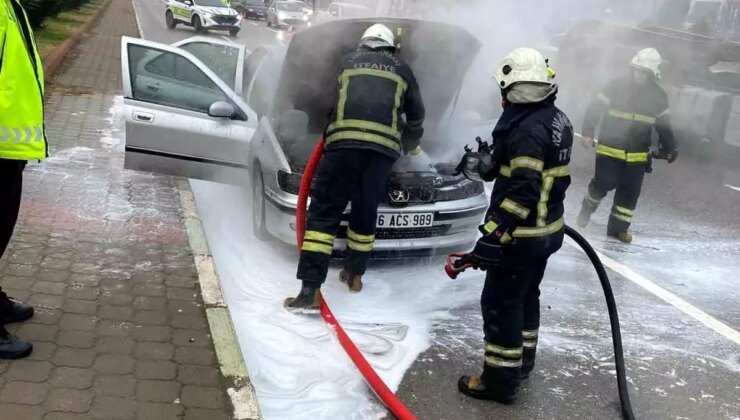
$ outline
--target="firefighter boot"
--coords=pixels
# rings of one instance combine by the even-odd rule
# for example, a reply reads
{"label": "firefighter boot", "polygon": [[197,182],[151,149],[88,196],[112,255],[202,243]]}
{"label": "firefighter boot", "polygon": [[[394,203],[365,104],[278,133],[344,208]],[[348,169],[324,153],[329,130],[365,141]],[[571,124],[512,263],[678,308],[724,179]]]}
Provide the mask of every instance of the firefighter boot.
{"label": "firefighter boot", "polygon": [[23,341],[12,335],[0,324],[0,360],[17,359],[25,357],[31,354],[33,347],[31,343],[26,341]]}
{"label": "firefighter boot", "polygon": [[28,305],[18,302],[12,298],[8,297],[5,293],[0,291],[0,325],[26,321],[34,315],[34,308]]}
{"label": "firefighter boot", "polygon": [[487,387],[484,383],[481,376],[462,376],[458,382],[458,390],[462,393],[472,398],[483,400],[491,400],[506,405],[513,404],[515,400],[515,392],[505,392],[501,390],[497,390]]}
{"label": "firefighter boot", "polygon": [[633,238],[632,234],[628,231],[621,231],[623,232],[613,233],[608,233],[608,236],[613,237],[624,243],[629,244],[633,241]]}
{"label": "firefighter boot", "polygon": [[346,270],[341,270],[339,274],[339,278],[341,282],[347,285],[351,293],[360,293],[363,287],[362,280],[362,275],[352,274]]}
{"label": "firefighter boot", "polygon": [[583,205],[579,214],[577,218],[577,223],[578,227],[583,228],[585,228],[588,224],[593,211],[585,205]]}
{"label": "firefighter boot", "polygon": [[320,309],[320,283],[304,282],[298,295],[294,298],[287,298],[284,302],[284,306],[289,312],[304,313],[317,313]]}

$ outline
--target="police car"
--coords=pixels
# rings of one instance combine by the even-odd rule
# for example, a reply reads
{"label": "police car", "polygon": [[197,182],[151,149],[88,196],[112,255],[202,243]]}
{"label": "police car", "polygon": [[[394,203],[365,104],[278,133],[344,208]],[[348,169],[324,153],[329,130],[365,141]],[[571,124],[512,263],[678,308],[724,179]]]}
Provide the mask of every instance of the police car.
{"label": "police car", "polygon": [[236,36],[240,30],[240,26],[242,18],[238,12],[229,6],[228,0],[169,0],[166,4],[165,18],[167,27],[171,29],[175,28],[178,24],[182,24],[193,27],[197,33],[202,33],[211,30],[228,30],[231,36]]}

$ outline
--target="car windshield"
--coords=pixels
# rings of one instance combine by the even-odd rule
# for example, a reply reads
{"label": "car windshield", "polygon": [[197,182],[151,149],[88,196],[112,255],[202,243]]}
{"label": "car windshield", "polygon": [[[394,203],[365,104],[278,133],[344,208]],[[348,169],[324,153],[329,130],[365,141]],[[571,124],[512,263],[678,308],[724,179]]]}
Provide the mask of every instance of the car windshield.
{"label": "car windshield", "polygon": [[197,0],[193,3],[199,6],[212,7],[228,7],[229,3],[227,0]]}
{"label": "car windshield", "polygon": [[303,12],[304,6],[302,3],[282,2],[278,2],[277,5],[277,9],[281,11],[298,12]]}

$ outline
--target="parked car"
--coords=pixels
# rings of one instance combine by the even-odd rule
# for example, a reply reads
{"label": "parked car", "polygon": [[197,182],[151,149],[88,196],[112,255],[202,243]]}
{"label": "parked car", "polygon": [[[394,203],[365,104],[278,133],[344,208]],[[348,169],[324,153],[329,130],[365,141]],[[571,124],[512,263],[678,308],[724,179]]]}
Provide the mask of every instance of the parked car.
{"label": "parked car", "polygon": [[232,5],[244,18],[251,19],[262,20],[266,20],[267,14],[267,7],[262,0],[238,0],[237,2],[233,2]]}
{"label": "parked car", "polygon": [[[170,46],[126,37],[122,39],[126,146],[125,168],[252,186],[253,229],[260,238],[274,237],[287,244],[296,244],[295,215],[298,187],[307,158],[328,122],[329,111],[335,99],[332,90],[336,82],[336,69],[342,56],[355,49],[362,32],[376,20],[340,20],[297,32],[288,47],[273,45],[262,47],[247,55],[243,46],[199,37]],[[454,168],[462,153],[452,153],[449,123],[454,112],[456,96],[479,46],[475,38],[462,28],[445,24],[410,20],[380,20],[405,34],[402,55],[416,71],[427,109],[427,121],[422,142],[430,156],[448,155],[450,160],[434,162],[434,166],[422,171],[409,171],[397,167],[388,182],[388,194],[379,209],[375,256],[391,254],[415,255],[466,249],[476,238],[477,228],[488,205],[482,184],[455,174]],[[336,251],[344,249],[347,223],[345,219],[338,235]]]}
{"label": "parked car", "polygon": [[221,0],[168,0],[165,9],[165,21],[168,28],[173,29],[179,24],[193,27],[197,33],[204,33],[210,30],[225,30],[229,32],[231,36],[236,36],[240,30],[241,21],[241,17],[239,13],[228,5],[228,3]]}
{"label": "parked car", "polygon": [[273,1],[268,8],[266,21],[268,26],[283,27],[293,27],[297,28],[309,25],[310,17],[306,10],[306,6],[303,2],[295,1]]}
{"label": "parked car", "polygon": [[351,3],[345,3],[335,2],[330,4],[326,10],[317,10],[315,20],[317,24],[339,19],[348,19],[368,17],[372,16],[372,12],[370,8],[364,6]]}

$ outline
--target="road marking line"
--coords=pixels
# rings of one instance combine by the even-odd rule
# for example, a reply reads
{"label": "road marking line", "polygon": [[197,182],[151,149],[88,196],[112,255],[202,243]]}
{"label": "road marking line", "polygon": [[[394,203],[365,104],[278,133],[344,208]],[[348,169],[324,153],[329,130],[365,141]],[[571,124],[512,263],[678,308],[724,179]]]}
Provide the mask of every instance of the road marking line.
{"label": "road marking line", "polygon": [[230,43],[233,43],[233,40],[229,38],[228,38],[225,36],[221,36],[221,38]]}
{"label": "road marking line", "polygon": [[[662,300],[666,302],[738,345],[740,345],[740,332],[737,331],[681,298],[673,293],[666,290],[624,265],[603,254],[602,252],[595,251],[605,266],[643,288]],[[580,249],[569,237],[567,242],[574,247]]]}
{"label": "road marking line", "polygon": [[146,38],[143,29],[136,4],[137,0],[133,0],[132,2],[132,6],[134,10],[134,15],[138,29],[139,33],[142,38]]}
{"label": "road marking line", "polygon": [[255,26],[259,26],[257,23],[253,22],[248,22],[252,25]]}
{"label": "road marking line", "polygon": [[740,187],[735,186],[728,184],[724,184],[724,186],[736,191],[740,192]]}

